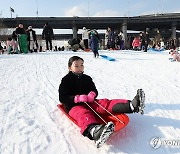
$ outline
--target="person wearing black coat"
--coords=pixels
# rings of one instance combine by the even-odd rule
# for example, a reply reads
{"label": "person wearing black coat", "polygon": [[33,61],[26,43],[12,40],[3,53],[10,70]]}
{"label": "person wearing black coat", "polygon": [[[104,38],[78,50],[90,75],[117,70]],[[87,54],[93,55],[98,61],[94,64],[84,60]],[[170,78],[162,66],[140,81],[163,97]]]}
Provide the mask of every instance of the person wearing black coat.
{"label": "person wearing black coat", "polygon": [[[52,39],[54,39],[54,33],[52,27],[47,23],[46,23],[43,30],[42,35],[42,39],[45,39],[46,41],[46,50],[50,50],[48,49],[52,50]],[[49,47],[50,44],[50,49]]]}
{"label": "person wearing black coat", "polygon": [[145,38],[144,36],[145,42],[145,48],[144,52],[147,52],[147,50],[150,40],[149,36],[149,32],[147,30],[145,33]]}
{"label": "person wearing black coat", "polygon": [[36,32],[32,29],[32,26],[29,26],[26,32],[27,34],[28,45],[29,51],[34,52],[32,51],[37,52],[38,45],[36,36]]}
{"label": "person wearing black coat", "polygon": [[23,24],[20,23],[18,27],[17,27],[15,31],[16,35],[22,34],[26,34],[26,32],[24,28]]}
{"label": "person wearing black coat", "polygon": [[28,45],[26,32],[22,23],[21,22],[18,26],[18,28],[17,26],[14,33],[13,31],[13,37],[12,35],[13,40],[17,40],[17,43],[19,46],[20,53],[25,52],[23,53],[28,53]]}
{"label": "person wearing black coat", "polygon": [[[59,88],[60,95],[59,96],[59,100],[64,103],[65,108],[68,113],[74,106],[81,105],[77,103],[74,103],[74,96],[77,94],[87,94],[91,91],[94,91],[98,96],[98,92],[95,86],[94,82],[93,82],[91,77],[85,74],[77,75],[71,71],[64,77],[63,78],[61,84]],[[83,86],[82,84],[83,82]]]}
{"label": "person wearing black coat", "polygon": [[145,48],[145,34],[142,32],[140,32],[139,36],[141,44],[141,48],[139,49],[144,50]]}
{"label": "person wearing black coat", "polygon": [[[97,120],[94,112],[100,115],[107,114],[106,110],[112,113],[131,113],[140,112],[139,107],[144,107],[145,95],[143,89],[138,89],[137,93],[132,101],[125,99],[114,99],[110,100],[105,98],[103,99],[97,99],[98,92],[94,83],[91,77],[85,74],[84,73],[84,60],[80,57],[74,56],[69,59],[68,64],[69,73],[63,77],[59,86],[59,100],[64,106],[66,111],[73,119],[77,121],[78,125],[81,129],[81,133],[85,136],[94,141],[98,144],[102,136],[106,135],[107,132],[111,131],[111,128],[109,131],[109,127],[113,127],[113,123],[109,122],[105,125],[100,125]],[[105,136],[103,144],[104,144],[109,136]]]}
{"label": "person wearing black coat", "polygon": [[68,41],[68,44],[71,45],[72,50],[75,52],[80,48],[80,49],[84,50],[84,48],[80,45],[81,39],[78,37],[74,38],[73,38]]}
{"label": "person wearing black coat", "polygon": [[16,31],[15,29],[12,33],[12,39],[15,41],[17,41],[17,36]]}

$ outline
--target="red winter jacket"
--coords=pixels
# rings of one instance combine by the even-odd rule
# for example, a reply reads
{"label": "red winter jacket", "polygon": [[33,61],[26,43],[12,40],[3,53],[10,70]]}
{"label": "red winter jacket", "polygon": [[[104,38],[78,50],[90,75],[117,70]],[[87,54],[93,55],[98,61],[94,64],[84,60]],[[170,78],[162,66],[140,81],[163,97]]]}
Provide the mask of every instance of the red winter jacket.
{"label": "red winter jacket", "polygon": [[139,38],[135,38],[132,43],[133,48],[138,47],[139,47],[141,43],[140,44],[140,39]]}

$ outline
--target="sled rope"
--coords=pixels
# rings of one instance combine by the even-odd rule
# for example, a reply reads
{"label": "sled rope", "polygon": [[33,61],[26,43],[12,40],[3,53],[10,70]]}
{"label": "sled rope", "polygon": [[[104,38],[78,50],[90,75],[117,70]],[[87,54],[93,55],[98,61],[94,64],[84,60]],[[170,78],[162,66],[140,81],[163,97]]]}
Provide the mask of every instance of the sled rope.
{"label": "sled rope", "polygon": [[110,112],[107,110],[101,105],[96,101],[93,101],[97,104],[108,113],[116,119],[121,123],[124,125],[126,123],[123,122],[118,118]]}
{"label": "sled rope", "polygon": [[106,125],[108,123],[94,110],[87,102],[83,102],[97,115]]}

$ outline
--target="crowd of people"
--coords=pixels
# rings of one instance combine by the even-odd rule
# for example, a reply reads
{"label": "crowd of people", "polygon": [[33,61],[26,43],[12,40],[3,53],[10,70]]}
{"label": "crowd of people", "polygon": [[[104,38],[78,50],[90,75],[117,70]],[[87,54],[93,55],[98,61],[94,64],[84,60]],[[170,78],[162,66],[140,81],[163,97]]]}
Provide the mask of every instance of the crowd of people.
{"label": "crowd of people", "polygon": [[[4,47],[1,46],[0,51],[2,50],[2,51],[6,50],[8,53],[9,54],[13,54],[33,52],[37,52],[39,48],[39,51],[42,51],[42,46],[40,45],[39,47],[38,42],[36,32],[30,24],[26,30],[24,27],[22,23],[20,23],[15,29],[12,33],[11,37],[8,37],[6,42],[6,46]],[[52,27],[47,23],[46,23],[43,29],[42,34],[42,39],[44,39],[46,43],[46,50],[52,50],[52,40],[54,37],[54,33]]]}
{"label": "crowd of people", "polygon": [[156,30],[155,33],[154,33],[150,35],[149,32],[150,34],[149,30],[144,31],[131,35],[127,35],[127,36],[126,40],[125,37],[122,31],[119,32],[115,30],[113,30],[109,27],[110,28],[107,28],[105,35],[105,49],[112,50],[125,50],[123,49],[130,50],[141,50],[145,52],[147,52],[147,50],[151,48],[157,50],[164,49],[168,50],[177,48],[178,46],[179,48],[179,40],[178,40],[175,38],[171,38],[167,39],[163,38],[159,30]]}
{"label": "crowd of people", "polygon": [[125,38],[123,33],[121,30],[119,33],[115,31],[114,31],[109,27],[108,27],[105,33],[105,45],[106,49],[111,50],[117,49],[124,50],[125,48],[125,44],[124,46],[125,40]]}
{"label": "crowd of people", "polygon": [[[154,35],[150,37],[149,30],[144,31],[146,32],[141,32],[132,36],[129,35],[125,36],[122,31],[113,30],[112,28],[108,27],[104,35],[104,39],[100,39],[99,35],[97,30],[93,29],[88,29],[85,27],[82,28],[82,38],[76,37],[69,40],[68,43],[69,47],[67,48],[75,52],[80,49],[87,52],[92,51],[95,58],[99,56],[98,49],[117,50],[137,50],[146,52],[149,48],[157,50],[165,49],[169,50],[173,49],[174,51],[179,45],[179,41],[175,38],[171,38],[168,40],[163,38],[159,30],[158,29]],[[43,50],[42,44],[38,44],[38,40],[37,37],[36,32],[30,24],[26,30],[23,25],[20,23],[15,29],[12,33],[12,36],[7,39],[6,44],[6,51],[10,54],[22,53],[47,51],[49,50],[60,51],[65,50],[64,45],[62,48],[55,46],[53,47],[52,40],[54,39],[54,35],[53,28],[47,23],[44,25],[42,33],[42,40],[45,40],[45,47]],[[0,53],[3,53],[4,51],[3,47],[0,44]]]}
{"label": "crowd of people", "polygon": [[86,51],[86,52],[91,50],[92,51],[95,58],[98,58],[99,56],[98,49],[99,51],[100,41],[101,41],[98,33],[97,30],[93,29],[92,30],[88,29],[85,28],[87,27],[83,27],[82,38],[81,40],[79,37],[78,37],[70,39],[68,42],[70,46],[73,51],[78,51],[76,50],[80,49],[84,51]]}

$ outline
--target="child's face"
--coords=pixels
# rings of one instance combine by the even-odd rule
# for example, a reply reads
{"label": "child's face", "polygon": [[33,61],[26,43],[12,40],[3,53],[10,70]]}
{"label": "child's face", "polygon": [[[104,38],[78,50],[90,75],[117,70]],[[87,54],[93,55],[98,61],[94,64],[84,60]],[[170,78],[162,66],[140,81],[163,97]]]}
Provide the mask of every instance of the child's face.
{"label": "child's face", "polygon": [[79,59],[79,60],[74,61],[71,66],[70,68],[69,66],[69,70],[75,73],[79,74],[83,73],[84,69],[84,62],[83,61]]}

